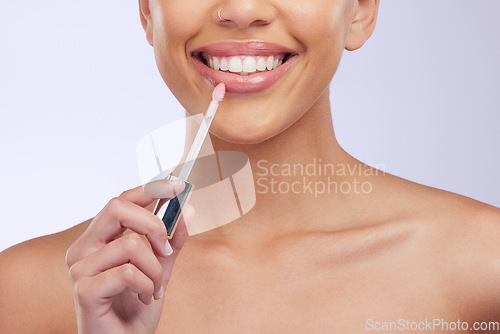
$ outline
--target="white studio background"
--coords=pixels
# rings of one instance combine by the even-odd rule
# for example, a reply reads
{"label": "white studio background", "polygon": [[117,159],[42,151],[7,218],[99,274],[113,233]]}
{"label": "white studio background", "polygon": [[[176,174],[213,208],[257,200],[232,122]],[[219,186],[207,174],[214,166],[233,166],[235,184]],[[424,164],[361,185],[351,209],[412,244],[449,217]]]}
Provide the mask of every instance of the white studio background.
{"label": "white studio background", "polygon": [[[151,47],[147,43],[139,19],[137,1],[100,1],[70,2],[58,0],[40,1],[29,0],[21,2],[6,1],[0,2],[0,160],[0,204],[1,220],[0,251],[21,241],[63,230],[94,216],[113,196],[140,183],[135,158],[135,144],[148,132],[182,116],[181,107],[167,89],[157,71]],[[499,147],[500,139],[499,90],[500,60],[499,20],[500,2],[496,0],[424,0],[420,1],[382,0],[377,28],[371,39],[361,50],[345,53],[332,87],[332,102],[335,127],[340,144],[355,157],[372,165],[383,164],[387,172],[424,184],[459,193],[500,207]]]}

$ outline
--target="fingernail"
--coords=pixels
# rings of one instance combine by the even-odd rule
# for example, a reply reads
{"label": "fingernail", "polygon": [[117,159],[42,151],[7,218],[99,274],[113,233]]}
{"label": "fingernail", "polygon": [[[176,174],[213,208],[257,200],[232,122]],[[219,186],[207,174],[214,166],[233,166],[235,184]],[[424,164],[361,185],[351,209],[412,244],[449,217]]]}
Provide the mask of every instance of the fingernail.
{"label": "fingernail", "polygon": [[158,296],[158,299],[161,299],[163,296],[164,292],[164,288],[163,285],[160,289]]}
{"label": "fingernail", "polygon": [[182,192],[184,188],[184,181],[177,179],[173,179],[169,180],[157,180],[143,185],[143,189],[144,193],[151,197],[156,198],[171,198]]}
{"label": "fingernail", "polygon": [[170,179],[169,182],[170,183],[176,187],[180,187],[184,185],[184,181],[180,179]]}
{"label": "fingernail", "polygon": [[181,193],[184,189],[185,184],[184,181],[183,181],[179,179],[173,179],[169,180],[169,183],[174,186],[174,195],[177,195]]}
{"label": "fingernail", "polygon": [[153,298],[154,300],[158,300],[161,299],[161,298],[163,294],[161,287],[159,291],[154,293]]}
{"label": "fingernail", "polygon": [[151,299],[151,303],[149,305],[155,301],[154,296],[152,296]]}
{"label": "fingernail", "polygon": [[173,252],[173,250],[168,240],[167,240],[165,244],[165,248],[167,256],[171,255]]}

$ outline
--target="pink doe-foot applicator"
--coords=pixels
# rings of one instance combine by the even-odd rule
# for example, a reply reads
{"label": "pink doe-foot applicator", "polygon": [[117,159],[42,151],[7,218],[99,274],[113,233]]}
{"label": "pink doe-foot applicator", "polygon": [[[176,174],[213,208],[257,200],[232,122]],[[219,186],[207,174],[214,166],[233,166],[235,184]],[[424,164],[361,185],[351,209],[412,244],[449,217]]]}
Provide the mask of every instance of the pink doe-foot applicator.
{"label": "pink doe-foot applicator", "polygon": [[[178,178],[185,182],[185,189],[177,196],[167,202],[166,200],[159,200],[156,205],[154,212],[163,222],[167,230],[168,239],[172,238],[176,228],[181,212],[191,193],[193,185],[187,181],[187,180],[207,134],[210,126],[220,103],[223,99],[225,94],[226,88],[224,83],[220,83],[215,88],[212,95],[212,100],[208,108],[185,161]],[[169,179],[175,178],[174,176],[170,176]]]}

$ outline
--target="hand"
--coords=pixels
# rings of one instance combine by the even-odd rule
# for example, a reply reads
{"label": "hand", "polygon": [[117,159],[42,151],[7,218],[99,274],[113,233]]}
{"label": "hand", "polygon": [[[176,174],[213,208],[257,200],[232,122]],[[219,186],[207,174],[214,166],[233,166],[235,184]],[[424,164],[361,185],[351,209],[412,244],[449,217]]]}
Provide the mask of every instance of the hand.
{"label": "hand", "polygon": [[[158,325],[163,306],[163,295],[173,267],[174,262],[187,237],[186,223],[191,221],[194,211],[190,205],[185,206],[174,236],[169,243],[165,226],[159,218],[144,208],[158,198],[171,198],[183,191],[183,182],[161,180],[154,183],[147,195],[141,186],[124,192],[118,197],[111,200],[93,220],[81,237],[67,250],[66,259],[72,281],[79,333],[154,333]],[[141,235],[146,237],[151,247],[142,239]]]}

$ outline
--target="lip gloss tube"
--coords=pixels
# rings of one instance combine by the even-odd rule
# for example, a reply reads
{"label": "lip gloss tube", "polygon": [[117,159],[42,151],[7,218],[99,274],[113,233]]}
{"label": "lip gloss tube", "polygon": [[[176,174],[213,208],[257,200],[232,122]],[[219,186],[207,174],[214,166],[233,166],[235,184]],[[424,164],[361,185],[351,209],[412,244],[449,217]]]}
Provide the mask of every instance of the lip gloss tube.
{"label": "lip gloss tube", "polygon": [[175,197],[169,200],[161,199],[157,202],[156,206],[153,212],[163,221],[167,230],[168,239],[172,239],[182,211],[188,200],[194,186],[190,183],[187,180],[207,134],[210,126],[220,103],[224,97],[225,93],[225,84],[220,82],[214,90],[212,96],[212,100],[206,112],[203,120],[197,133],[178,178],[174,176],[170,175],[166,179],[178,179],[183,181],[185,185],[184,190]]}
{"label": "lip gloss tube", "polygon": [[[185,180],[181,180],[184,182],[185,186],[183,191],[175,197],[169,200],[164,199],[160,199],[157,203],[153,212],[156,215],[162,220],[167,230],[168,239],[171,239],[173,237],[176,227],[185,204],[187,203],[192,192],[194,185]],[[181,179],[174,176],[170,175],[167,179]]]}

